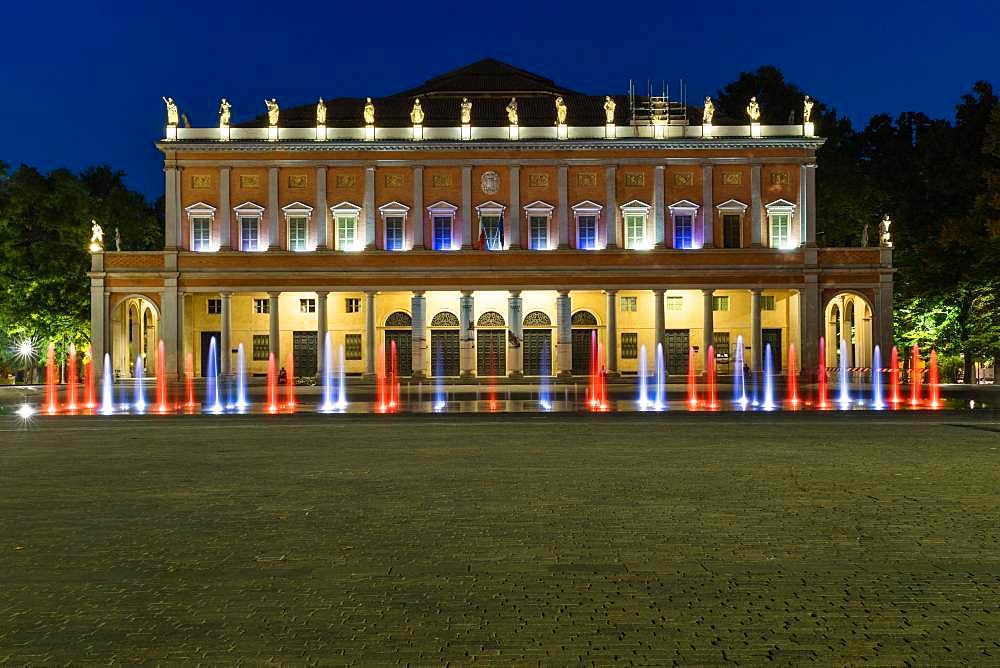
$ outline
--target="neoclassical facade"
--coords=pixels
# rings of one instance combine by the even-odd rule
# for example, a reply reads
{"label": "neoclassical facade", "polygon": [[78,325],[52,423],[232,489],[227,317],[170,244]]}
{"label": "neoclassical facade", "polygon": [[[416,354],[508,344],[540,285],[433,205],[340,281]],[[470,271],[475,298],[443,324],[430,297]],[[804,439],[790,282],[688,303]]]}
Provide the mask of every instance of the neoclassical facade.
{"label": "neoclassical facade", "polygon": [[[823,248],[816,245],[815,151],[821,144],[810,123],[768,127],[746,119],[712,119],[665,100],[584,95],[489,59],[448,73],[408,91],[378,99],[341,98],[281,111],[275,103],[256,120],[230,127],[228,102],[220,128],[181,128],[172,123],[157,146],[164,155],[166,211],[165,248],[158,252],[95,252],[91,275],[94,352],[99,363],[107,351],[117,376],[128,377],[139,355],[152,370],[161,338],[168,372],[204,374],[211,338],[219,345],[221,372],[231,374],[241,345],[251,374],[265,373],[270,356],[302,375],[313,375],[321,364],[326,335],[349,374],[372,375],[394,348],[400,374],[415,377],[524,377],[587,373],[596,341],[608,374],[631,374],[662,344],[669,373],[687,374],[691,347],[697,372],[703,370],[711,343],[720,374],[728,372],[740,336],[749,366],[760,369],[766,344],[784,373],[817,368],[820,336],[827,337],[826,364],[837,364],[840,338],[846,339],[850,366],[869,366],[873,344],[891,345],[892,279],[891,248]],[[799,352],[790,368],[789,343]]]}

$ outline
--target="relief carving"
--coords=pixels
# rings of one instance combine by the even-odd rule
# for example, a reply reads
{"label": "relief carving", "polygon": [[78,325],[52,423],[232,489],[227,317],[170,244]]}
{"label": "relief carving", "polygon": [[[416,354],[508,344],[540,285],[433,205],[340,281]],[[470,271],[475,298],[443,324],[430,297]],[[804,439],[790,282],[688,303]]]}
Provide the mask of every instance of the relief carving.
{"label": "relief carving", "polygon": [[308,176],[303,174],[304,175],[289,175],[287,180],[289,189],[300,189],[308,187]]}
{"label": "relief carving", "polygon": [[210,189],[212,186],[212,179],[211,175],[191,175],[191,187],[194,189]]}
{"label": "relief carving", "polygon": [[624,173],[624,186],[645,186],[645,173]]}
{"label": "relief carving", "polygon": [[693,186],[693,172],[679,172],[674,174],[674,186]]}
{"label": "relief carving", "polygon": [[252,189],[261,187],[261,175],[251,174],[249,175],[245,174],[240,176],[240,187],[244,189]]}
{"label": "relief carving", "polygon": [[387,187],[402,187],[404,184],[404,180],[402,174],[385,174],[384,177],[384,185]]}
{"label": "relief carving", "polygon": [[771,173],[770,179],[772,185],[789,185],[789,173],[786,171],[777,171]]}
{"label": "relief carving", "polygon": [[597,180],[597,176],[595,172],[582,172],[577,174],[577,185],[583,187],[592,187],[596,186]]}
{"label": "relief carving", "polygon": [[721,175],[721,183],[724,185],[742,185],[742,174],[739,172],[723,172]]}
{"label": "relief carving", "polygon": [[528,186],[536,188],[549,187],[549,174],[528,174]]}
{"label": "relief carving", "polygon": [[431,180],[431,186],[435,188],[445,188],[453,186],[453,176],[450,174],[433,174]]}
{"label": "relief carving", "polygon": [[340,174],[335,176],[335,187],[340,188],[351,188],[356,186],[357,182],[357,175],[346,175]]}

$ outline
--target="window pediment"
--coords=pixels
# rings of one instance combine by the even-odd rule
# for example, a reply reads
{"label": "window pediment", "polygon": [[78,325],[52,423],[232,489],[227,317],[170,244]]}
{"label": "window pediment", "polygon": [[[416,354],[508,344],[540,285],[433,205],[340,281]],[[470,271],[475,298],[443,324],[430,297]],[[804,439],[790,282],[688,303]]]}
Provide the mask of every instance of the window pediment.
{"label": "window pediment", "polygon": [[484,215],[502,215],[506,207],[502,204],[493,201],[489,201],[478,205],[475,208],[480,217]]}
{"label": "window pediment", "polygon": [[577,214],[599,214],[603,208],[602,205],[589,200],[585,200],[572,206],[572,210]]}
{"label": "window pediment", "polygon": [[432,215],[439,215],[454,216],[456,211],[458,210],[458,207],[445,201],[439,201],[427,207],[427,211]]}
{"label": "window pediment", "polygon": [[551,215],[551,214],[555,207],[543,201],[537,200],[524,206],[523,209],[526,215]]}
{"label": "window pediment", "polygon": [[731,199],[719,204],[715,207],[721,212],[738,213],[743,214],[748,207],[748,205],[734,199]]}
{"label": "window pediment", "polygon": [[777,213],[794,211],[796,205],[793,203],[783,199],[779,199],[765,205],[766,210],[770,213],[772,212]]}
{"label": "window pediment", "polygon": [[393,201],[379,207],[379,211],[383,216],[390,215],[400,215],[405,216],[410,209],[410,207],[397,201]]}
{"label": "window pediment", "polygon": [[260,218],[264,210],[264,207],[249,201],[234,207],[233,211],[239,216],[255,217]]}
{"label": "window pediment", "polygon": [[688,200],[681,200],[668,206],[668,208],[672,211],[676,210],[681,211],[696,211],[701,207],[695,203]]}
{"label": "window pediment", "polygon": [[647,214],[652,207],[646,203],[636,199],[621,205],[620,208],[624,214]]}
{"label": "window pediment", "polygon": [[200,201],[185,207],[185,211],[189,217],[193,217],[197,216],[204,217],[210,217],[214,218],[216,207]]}
{"label": "window pediment", "polygon": [[334,215],[340,214],[341,215],[356,215],[360,213],[361,207],[352,203],[347,201],[344,201],[330,207],[331,210]]}
{"label": "window pediment", "polygon": [[286,216],[292,216],[296,215],[301,216],[310,216],[314,208],[310,206],[297,201],[282,207],[283,212]]}

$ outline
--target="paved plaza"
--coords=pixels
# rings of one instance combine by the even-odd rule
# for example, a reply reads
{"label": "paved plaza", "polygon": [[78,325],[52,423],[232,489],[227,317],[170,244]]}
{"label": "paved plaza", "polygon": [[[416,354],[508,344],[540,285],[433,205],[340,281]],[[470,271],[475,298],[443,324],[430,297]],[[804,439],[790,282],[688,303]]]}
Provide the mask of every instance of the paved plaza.
{"label": "paved plaza", "polygon": [[142,417],[0,419],[0,663],[135,662],[336,664],[457,663],[903,664],[1000,664],[999,420],[995,411],[918,414],[547,415]]}

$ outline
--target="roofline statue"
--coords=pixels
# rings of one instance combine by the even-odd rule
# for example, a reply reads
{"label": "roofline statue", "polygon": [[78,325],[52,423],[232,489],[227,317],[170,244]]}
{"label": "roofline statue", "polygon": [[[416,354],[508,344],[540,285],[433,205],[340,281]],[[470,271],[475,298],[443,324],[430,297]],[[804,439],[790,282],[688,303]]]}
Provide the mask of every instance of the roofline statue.
{"label": "roofline statue", "polygon": [[518,106],[516,98],[512,97],[506,108],[509,124],[513,126],[517,126],[519,121],[518,114]]}
{"label": "roofline statue", "polygon": [[423,123],[425,115],[422,109],[421,103],[419,98],[415,98],[410,114],[410,120],[413,125],[420,125]]}
{"label": "roofline statue", "polygon": [[703,125],[712,125],[715,111],[714,104],[710,96],[706,96],[704,101],[703,116]]}
{"label": "roofline statue", "polygon": [[220,116],[219,123],[220,128],[225,128],[230,125],[231,115],[231,105],[226,98],[222,98],[220,105],[219,112]]}
{"label": "roofline statue", "polygon": [[316,107],[316,122],[317,126],[324,126],[326,123],[327,109],[324,101],[322,97],[320,97]]}
{"label": "roofline statue", "polygon": [[567,107],[562,97],[558,96],[555,100],[555,106],[557,123],[560,125],[565,125],[567,118]]}
{"label": "roofline statue", "polygon": [[96,220],[92,219],[91,236],[89,244],[89,250],[93,253],[101,252],[103,249],[103,231],[100,225],[96,224]]}
{"label": "roofline statue", "polygon": [[267,108],[268,120],[270,126],[275,127],[278,125],[280,112],[279,106],[275,98],[270,99],[272,100],[264,100]]}
{"label": "roofline statue", "polygon": [[461,110],[461,124],[467,125],[471,123],[471,115],[472,103],[465,97],[463,97],[460,108]]}
{"label": "roofline statue", "polygon": [[178,127],[179,115],[178,108],[172,97],[162,97],[163,100],[166,106],[167,122],[167,127]]}
{"label": "roofline statue", "polygon": [[752,96],[750,101],[746,108],[746,111],[751,121],[755,123],[759,121],[761,115],[760,108],[755,96]]}
{"label": "roofline statue", "polygon": [[610,96],[605,96],[605,99],[603,107],[605,112],[605,116],[606,124],[610,125],[615,123],[615,114],[616,104]]}
{"label": "roofline statue", "polygon": [[805,95],[803,103],[803,123],[807,123],[811,122],[811,115],[814,104],[814,102],[809,95]]}
{"label": "roofline statue", "polygon": [[368,125],[374,125],[375,121],[375,108],[371,97],[367,97],[366,102],[364,106],[363,113],[364,122]]}

